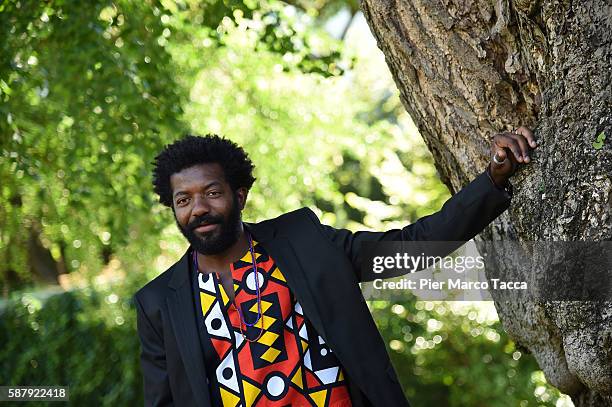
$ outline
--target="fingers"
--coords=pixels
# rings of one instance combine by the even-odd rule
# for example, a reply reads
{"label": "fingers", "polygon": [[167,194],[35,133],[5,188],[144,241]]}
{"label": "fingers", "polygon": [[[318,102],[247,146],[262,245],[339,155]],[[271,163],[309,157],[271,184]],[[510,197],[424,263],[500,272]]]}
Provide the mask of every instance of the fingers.
{"label": "fingers", "polygon": [[515,133],[522,135],[526,138],[529,144],[532,148],[536,148],[537,144],[537,143],[533,134],[531,130],[528,128],[524,126],[519,126],[515,131]]}
{"label": "fingers", "polygon": [[523,162],[523,156],[526,156],[527,144],[522,137],[512,133],[500,133],[495,138],[495,143],[497,147],[509,148],[518,162]]}
{"label": "fingers", "polygon": [[519,162],[529,163],[530,161],[529,153],[530,147],[535,149],[537,143],[530,129],[522,125],[513,132],[500,133],[494,138],[496,146],[509,148],[512,152],[516,161]]}
{"label": "fingers", "polygon": [[509,136],[516,141],[516,142],[519,146],[521,154],[521,158],[517,157],[518,162],[522,160],[520,158],[526,163],[530,161],[529,152],[529,145],[528,147],[527,140],[523,136],[516,133],[510,133]]}

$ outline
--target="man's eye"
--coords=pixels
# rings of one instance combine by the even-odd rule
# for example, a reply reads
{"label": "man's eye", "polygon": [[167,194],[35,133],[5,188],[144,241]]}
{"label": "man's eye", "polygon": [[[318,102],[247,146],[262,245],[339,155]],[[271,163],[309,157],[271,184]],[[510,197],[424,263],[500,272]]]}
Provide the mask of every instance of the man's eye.
{"label": "man's eye", "polygon": [[187,199],[186,198],[182,198],[177,201],[177,205],[181,205],[182,203],[186,202]]}
{"label": "man's eye", "polygon": [[207,194],[209,196],[217,196],[221,194],[217,191],[212,191]]}

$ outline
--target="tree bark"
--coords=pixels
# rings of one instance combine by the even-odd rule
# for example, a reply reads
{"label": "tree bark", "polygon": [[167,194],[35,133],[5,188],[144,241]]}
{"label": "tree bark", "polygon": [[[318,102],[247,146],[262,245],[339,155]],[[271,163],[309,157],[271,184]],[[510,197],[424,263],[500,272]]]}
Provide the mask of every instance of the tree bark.
{"label": "tree bark", "polygon": [[[609,0],[442,0],[363,0],[363,12],[393,75],[403,104],[415,122],[434,158],[440,177],[453,193],[482,171],[490,159],[488,135],[520,125],[534,128],[538,144],[530,164],[522,166],[511,179],[515,192],[511,208],[480,234],[477,240],[561,241],[612,240],[612,151],[610,144],[612,134],[611,93],[612,73],[612,6]],[[612,304],[599,302],[507,302],[503,295],[495,296],[497,311],[505,328],[515,341],[533,353],[550,383],[571,396],[576,406],[612,406]],[[602,132],[609,138],[602,143],[594,143]],[[528,270],[513,270],[523,276],[527,280]]]}
{"label": "tree bark", "polygon": [[50,251],[44,247],[40,240],[40,227],[37,225],[29,230],[28,251],[28,259],[34,280],[44,283],[51,284],[59,284],[59,263],[55,261]]}

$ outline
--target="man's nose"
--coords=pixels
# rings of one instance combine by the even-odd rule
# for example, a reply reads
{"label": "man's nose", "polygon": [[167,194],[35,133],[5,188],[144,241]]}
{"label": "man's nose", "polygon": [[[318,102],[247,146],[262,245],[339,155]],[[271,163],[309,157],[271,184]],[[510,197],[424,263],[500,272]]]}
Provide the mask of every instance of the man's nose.
{"label": "man's nose", "polygon": [[192,215],[192,219],[190,220],[194,220],[194,219],[210,212],[210,207],[206,199],[203,195],[195,195],[194,198],[194,204],[191,215]]}

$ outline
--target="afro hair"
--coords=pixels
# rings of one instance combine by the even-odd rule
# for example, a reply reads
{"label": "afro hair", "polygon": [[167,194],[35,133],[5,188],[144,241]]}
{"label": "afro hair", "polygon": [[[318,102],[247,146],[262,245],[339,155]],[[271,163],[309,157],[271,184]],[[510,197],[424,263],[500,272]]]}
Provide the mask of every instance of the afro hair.
{"label": "afro hair", "polygon": [[217,163],[222,167],[226,179],[234,191],[243,187],[249,190],[254,182],[253,172],[254,166],[245,151],[235,143],[230,140],[221,137],[215,134],[209,134],[204,136],[187,135],[171,144],[165,146],[163,150],[156,156],[153,165],[153,182],[154,190],[159,196],[159,202],[168,207],[173,208],[172,192],[170,184],[171,175],[198,164]]}

